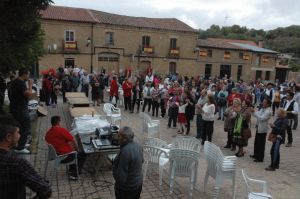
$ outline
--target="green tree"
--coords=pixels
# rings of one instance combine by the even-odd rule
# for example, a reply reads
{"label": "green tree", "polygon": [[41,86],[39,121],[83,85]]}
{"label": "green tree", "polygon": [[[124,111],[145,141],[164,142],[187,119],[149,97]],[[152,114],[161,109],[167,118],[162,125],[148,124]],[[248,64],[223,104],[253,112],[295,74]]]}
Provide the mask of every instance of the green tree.
{"label": "green tree", "polygon": [[50,0],[1,0],[0,5],[0,72],[5,74],[11,71],[14,71],[21,67],[25,67],[29,68],[30,66],[38,61],[38,57],[43,54],[43,32],[41,31],[40,14],[40,10],[46,9],[48,5],[53,2]]}

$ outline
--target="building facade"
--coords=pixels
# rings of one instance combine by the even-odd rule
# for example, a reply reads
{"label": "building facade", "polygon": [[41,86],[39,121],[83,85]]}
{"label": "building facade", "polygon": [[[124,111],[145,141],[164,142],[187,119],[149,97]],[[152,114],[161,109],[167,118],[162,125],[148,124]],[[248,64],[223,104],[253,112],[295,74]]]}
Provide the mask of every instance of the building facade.
{"label": "building facade", "polygon": [[258,79],[266,80],[270,80],[274,81],[275,75],[275,71],[277,52],[266,49],[260,47],[255,43],[251,41],[239,40],[233,40],[211,38],[207,39],[199,39],[197,45],[197,51],[199,51],[198,57],[198,61],[201,69],[200,73],[205,75],[206,77],[213,76],[218,76],[223,77],[226,75],[231,78],[235,80],[243,79],[247,81],[251,79],[253,80]]}
{"label": "building facade", "polygon": [[41,71],[50,67],[67,66],[75,66],[82,67],[90,72],[96,72],[104,70],[109,73],[113,71],[117,73],[126,70],[130,70],[133,72],[139,72],[144,71],[150,67],[158,74],[165,74],[177,72],[183,75],[193,75],[200,72],[197,60],[197,54],[194,50],[196,46],[197,34],[195,30],[184,23],[176,19],[159,19],[153,18],[133,17],[118,15],[88,9],[54,6],[49,6],[47,10],[42,11],[42,27],[45,33],[44,47],[47,53],[39,60],[39,70]]}

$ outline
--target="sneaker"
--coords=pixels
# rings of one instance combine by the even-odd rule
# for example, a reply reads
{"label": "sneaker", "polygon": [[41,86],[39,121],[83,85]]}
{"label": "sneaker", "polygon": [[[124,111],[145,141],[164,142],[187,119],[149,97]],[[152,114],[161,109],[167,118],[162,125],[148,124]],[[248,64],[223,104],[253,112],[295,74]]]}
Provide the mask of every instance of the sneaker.
{"label": "sneaker", "polygon": [[69,179],[75,181],[79,180],[77,179],[79,178],[72,175],[69,175]]}
{"label": "sneaker", "polygon": [[275,168],[268,166],[270,167],[265,168],[266,171],[275,171]]}
{"label": "sneaker", "polygon": [[15,150],[14,149],[15,153],[22,154],[30,154],[30,151],[27,149],[25,148],[21,150]]}
{"label": "sneaker", "polygon": [[288,143],[287,142],[286,147],[292,147],[292,143]]}

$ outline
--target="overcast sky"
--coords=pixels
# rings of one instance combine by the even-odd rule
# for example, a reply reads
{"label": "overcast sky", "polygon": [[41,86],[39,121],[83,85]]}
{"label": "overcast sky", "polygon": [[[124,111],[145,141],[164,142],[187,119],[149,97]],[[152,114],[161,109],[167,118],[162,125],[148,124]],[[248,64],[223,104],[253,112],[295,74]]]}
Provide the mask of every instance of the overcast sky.
{"label": "overcast sky", "polygon": [[279,27],[285,27],[291,25],[300,25],[300,0],[53,0],[56,5],[73,7],[88,8],[111,13],[132,16],[137,16],[159,18],[176,18],[186,23],[192,27],[198,29],[208,29],[212,24],[216,24],[220,26],[230,26],[236,24],[242,26],[247,26],[248,28],[263,29],[267,30]]}

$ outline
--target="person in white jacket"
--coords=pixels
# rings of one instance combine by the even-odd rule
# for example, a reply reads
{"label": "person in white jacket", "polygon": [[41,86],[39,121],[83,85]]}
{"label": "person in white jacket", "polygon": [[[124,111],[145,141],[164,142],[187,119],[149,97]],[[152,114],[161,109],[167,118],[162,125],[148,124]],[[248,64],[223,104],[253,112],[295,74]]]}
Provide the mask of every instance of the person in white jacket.
{"label": "person in white jacket", "polygon": [[249,156],[254,159],[255,162],[263,162],[264,158],[265,148],[266,138],[268,131],[268,127],[269,119],[271,118],[272,114],[271,105],[271,101],[268,99],[264,99],[263,101],[262,108],[256,112],[254,108],[253,110],[252,108],[253,116],[257,119],[256,130],[254,145],[254,154]]}
{"label": "person in white jacket", "polygon": [[202,141],[202,145],[204,145],[204,143],[207,139],[210,143],[212,140],[212,139],[214,120],[215,107],[214,102],[214,96],[210,94],[207,97],[207,101],[201,109],[203,122],[203,126]]}

